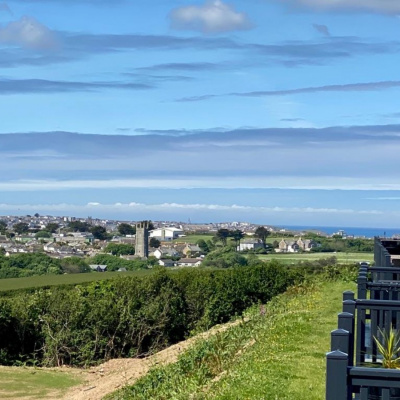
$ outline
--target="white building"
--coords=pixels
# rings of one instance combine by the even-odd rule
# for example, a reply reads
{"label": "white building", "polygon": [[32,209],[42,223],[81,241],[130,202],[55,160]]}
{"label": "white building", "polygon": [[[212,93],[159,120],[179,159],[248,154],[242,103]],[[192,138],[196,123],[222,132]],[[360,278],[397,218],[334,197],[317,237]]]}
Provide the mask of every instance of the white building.
{"label": "white building", "polygon": [[149,234],[150,238],[154,237],[155,238],[162,241],[171,241],[180,237],[181,237],[185,236],[183,230],[178,228],[172,227],[164,227],[166,228],[161,228],[155,229],[149,232]]}
{"label": "white building", "polygon": [[237,246],[237,251],[254,250],[256,250],[264,247],[261,241],[256,239],[245,239],[240,242],[240,245]]}

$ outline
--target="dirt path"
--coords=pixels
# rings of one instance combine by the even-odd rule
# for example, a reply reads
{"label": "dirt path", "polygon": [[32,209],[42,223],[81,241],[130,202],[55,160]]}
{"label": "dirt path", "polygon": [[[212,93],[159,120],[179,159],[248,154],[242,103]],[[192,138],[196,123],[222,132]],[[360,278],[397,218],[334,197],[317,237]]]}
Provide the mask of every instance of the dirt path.
{"label": "dirt path", "polygon": [[[64,400],[100,400],[106,395],[128,384],[132,384],[138,379],[147,374],[150,368],[156,365],[165,365],[177,361],[179,355],[197,340],[202,338],[206,338],[219,332],[225,331],[230,327],[239,323],[239,320],[234,322],[217,326],[208,331],[169,347],[150,357],[143,359],[113,359],[99,366],[86,370],[81,370],[79,373],[84,380],[83,384],[72,388],[61,398]],[[50,398],[45,399],[50,400]]]}

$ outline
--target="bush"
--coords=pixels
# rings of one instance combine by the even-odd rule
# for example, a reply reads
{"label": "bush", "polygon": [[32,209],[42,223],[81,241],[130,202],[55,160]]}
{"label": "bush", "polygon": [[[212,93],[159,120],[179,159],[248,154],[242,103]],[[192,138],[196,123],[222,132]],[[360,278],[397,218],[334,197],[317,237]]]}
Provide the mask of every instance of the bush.
{"label": "bush", "polygon": [[19,292],[0,301],[0,338],[3,350],[0,356],[0,363],[11,363],[36,358],[39,364],[47,366],[64,365],[89,365],[109,358],[144,355],[158,350],[184,339],[194,331],[227,321],[234,315],[239,315],[252,304],[259,302],[267,302],[294,282],[294,274],[277,263],[264,264],[259,266],[217,270],[199,269],[187,269],[171,272],[159,267],[155,273],[144,277],[120,277],[112,280],[93,282],[88,284],[37,290],[33,292]]}

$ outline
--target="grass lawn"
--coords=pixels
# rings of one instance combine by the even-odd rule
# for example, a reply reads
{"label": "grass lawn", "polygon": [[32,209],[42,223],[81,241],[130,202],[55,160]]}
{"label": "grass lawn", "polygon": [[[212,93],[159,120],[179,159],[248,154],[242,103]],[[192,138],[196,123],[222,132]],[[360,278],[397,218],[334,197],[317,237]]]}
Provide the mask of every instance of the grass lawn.
{"label": "grass lawn", "polygon": [[109,279],[121,276],[142,276],[151,273],[151,270],[137,270],[139,271],[117,272],[113,272],[97,273],[97,272],[77,274],[51,275],[34,276],[32,277],[20,278],[0,279],[0,292],[22,289],[42,287],[60,285],[77,284],[94,281]]}
{"label": "grass lawn", "polygon": [[75,374],[71,373],[66,370],[65,372],[48,370],[36,368],[12,367],[0,367],[0,399],[54,399],[61,398],[64,393],[67,389],[80,383],[80,379]]}
{"label": "grass lawn", "polygon": [[340,282],[323,285],[312,293],[291,297],[286,304],[281,303],[278,307],[286,306],[275,316],[273,325],[266,323],[256,342],[224,377],[212,386],[206,395],[199,395],[196,399],[214,399],[301,400],[322,400],[325,396],[325,372],[326,364],[325,353],[330,349],[330,331],[337,328],[337,313],[341,311],[342,292],[349,289],[355,290],[357,285]]}
{"label": "grass lawn", "polygon": [[249,322],[244,322],[197,344],[181,356],[177,363],[153,369],[149,374],[133,385],[106,398],[116,400],[141,399],[163,400],[167,399],[182,400],[320,400],[325,397],[325,355],[330,347],[330,332],[337,327],[337,315],[341,310],[342,292],[346,290],[355,290],[356,284],[341,281],[339,282],[319,283],[304,287],[295,288],[274,299],[266,306],[265,315],[261,315],[258,307],[253,308],[252,315]]}
{"label": "grass lawn", "polygon": [[198,240],[202,239],[206,241],[209,240],[213,240],[211,239],[215,236],[211,234],[194,234],[192,235],[188,235],[181,238],[176,239],[172,242],[177,243],[183,243],[196,244]]}
{"label": "grass lawn", "polygon": [[353,263],[357,262],[364,261],[372,262],[374,257],[373,253],[368,253],[356,252],[352,253],[340,252],[332,253],[334,252],[324,253],[326,252],[322,253],[278,253],[263,255],[258,255],[259,258],[266,261],[269,261],[273,259],[278,260],[284,263],[295,263],[299,261],[311,261],[330,257],[335,256],[339,263]]}

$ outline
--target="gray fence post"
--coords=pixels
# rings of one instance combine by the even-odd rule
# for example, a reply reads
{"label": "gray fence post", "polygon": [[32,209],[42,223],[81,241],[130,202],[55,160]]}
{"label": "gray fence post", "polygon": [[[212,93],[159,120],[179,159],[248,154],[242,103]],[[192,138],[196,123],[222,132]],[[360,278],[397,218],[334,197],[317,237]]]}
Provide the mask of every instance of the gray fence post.
{"label": "gray fence post", "polygon": [[353,291],[347,290],[349,291],[344,291],[343,294],[343,301],[352,300],[354,300],[355,293]]}
{"label": "gray fence post", "polygon": [[354,362],[354,337],[355,325],[354,314],[352,314],[347,312],[343,312],[339,314],[338,315],[338,328],[345,331],[349,332],[349,345],[348,358],[349,366],[353,366]]}
{"label": "gray fence post", "polygon": [[387,251],[386,250],[384,258],[385,262],[385,266],[387,267],[391,267],[392,265],[391,260],[391,256],[389,252]]}
{"label": "gray fence post", "polygon": [[342,305],[343,311],[344,312],[349,313],[354,315],[355,314],[356,302],[353,300],[346,300],[344,301],[343,302],[343,307]]}
{"label": "gray fence post", "polygon": [[336,329],[338,330],[333,330],[331,333],[331,351],[339,350],[344,353],[349,354],[350,341],[349,343],[350,334],[347,330],[341,329]]}
{"label": "gray fence post", "polygon": [[367,297],[367,277],[360,274],[357,280],[358,292],[358,299],[366,299]]}
{"label": "gray fence post", "polygon": [[326,389],[326,400],[348,400],[352,397],[349,396],[351,392],[347,385],[347,375],[348,355],[340,351],[337,350],[326,354],[327,362]]}

